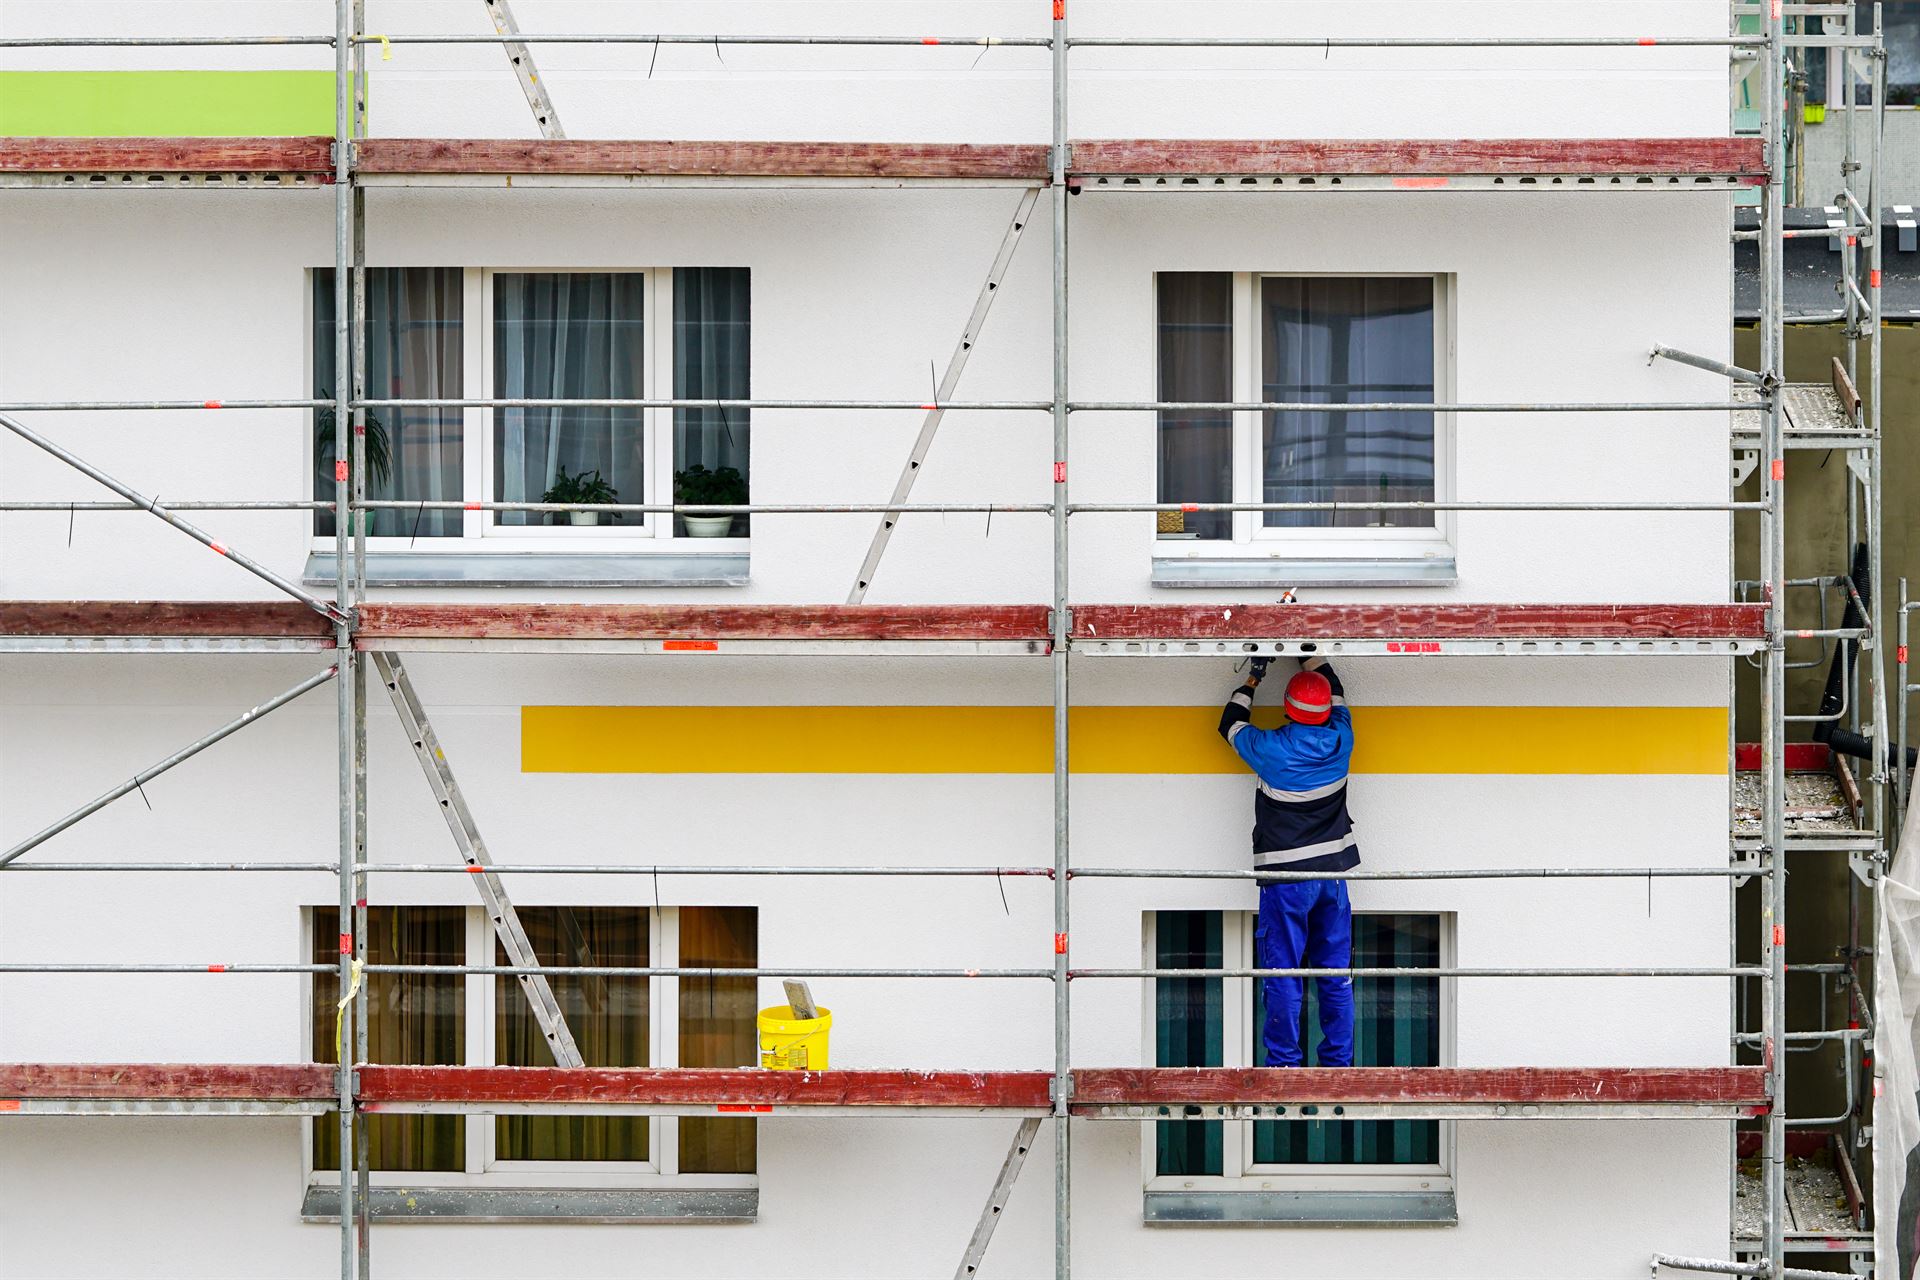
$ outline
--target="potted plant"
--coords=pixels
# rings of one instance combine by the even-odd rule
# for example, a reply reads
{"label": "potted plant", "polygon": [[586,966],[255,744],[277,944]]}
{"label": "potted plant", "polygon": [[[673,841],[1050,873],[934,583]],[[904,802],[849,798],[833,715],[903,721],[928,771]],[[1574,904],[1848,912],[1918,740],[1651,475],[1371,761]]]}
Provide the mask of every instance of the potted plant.
{"label": "potted plant", "polygon": [[[570,475],[564,467],[558,467],[555,479],[540,500],[545,503],[585,504],[607,504],[617,501],[618,493],[602,476],[598,469]],[[565,513],[570,524],[576,526],[597,526],[600,513],[593,511],[576,510]]]}
{"label": "potted plant", "polygon": [[[372,483],[368,487],[370,496],[375,485],[385,485],[391,477],[391,455],[389,438],[384,427],[375,414],[367,412],[366,419],[365,451]],[[315,421],[314,440],[316,464],[322,472],[332,472],[331,461],[335,447],[336,413],[332,407],[318,410]],[[332,389],[319,389],[314,399],[332,398]],[[370,526],[372,513],[363,511],[360,515],[362,523]],[[351,448],[347,462],[351,469]]]}
{"label": "potted plant", "polygon": [[[748,500],[748,486],[745,476],[736,468],[727,465],[711,471],[703,464],[696,463],[675,473],[675,505],[696,507],[709,506],[744,505]],[[688,534],[694,537],[724,537],[730,533],[734,520],[731,514],[710,513],[682,515]]]}

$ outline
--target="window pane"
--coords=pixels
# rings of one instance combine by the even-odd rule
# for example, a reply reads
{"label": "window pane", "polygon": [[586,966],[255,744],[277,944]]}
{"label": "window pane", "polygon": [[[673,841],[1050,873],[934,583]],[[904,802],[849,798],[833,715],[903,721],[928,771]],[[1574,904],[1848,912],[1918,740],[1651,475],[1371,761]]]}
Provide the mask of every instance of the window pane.
{"label": "window pane", "polygon": [[[1433,1164],[1439,1160],[1439,1122],[1433,1121],[1267,1121],[1254,1123],[1254,1164]],[[1355,1066],[1437,1066],[1440,1052],[1439,979],[1430,975],[1398,978],[1355,978]],[[1357,915],[1353,916],[1353,967],[1439,967],[1439,917],[1421,915]],[[1315,984],[1309,979],[1304,985],[1302,1045],[1307,1066],[1316,1065],[1319,1030]],[[1263,983],[1253,981],[1253,1027],[1264,1025]],[[1266,1066],[1264,1045],[1256,1030],[1254,1041],[1255,1064]]]}
{"label": "window pane", "polygon": [[[642,398],[644,363],[643,320],[644,277],[636,273],[503,274],[495,276],[494,384],[498,398]],[[498,409],[494,442],[495,500],[506,502],[583,501],[643,503],[643,411],[635,408],[538,407]],[[555,513],[497,512],[500,525],[639,525],[643,517],[634,513]],[[583,479],[611,485],[612,493],[594,499],[565,494],[564,485]],[[548,497],[558,484],[563,492]]]}
{"label": "window pane", "polygon": [[[758,1066],[757,979],[707,976],[678,978],[680,1008],[679,1065],[694,1068],[749,1067]],[[757,907],[686,907],[679,910],[680,965],[686,967],[751,968],[757,965]],[[756,1168],[756,1123],[751,1119],[682,1118],[679,1127],[679,1166],[682,1173],[752,1173]]]}
{"label": "window pane", "polygon": [[[1157,276],[1159,399],[1171,401],[1232,401],[1232,276],[1228,273],[1162,273]],[[1224,412],[1161,411],[1158,430],[1158,502],[1226,502],[1232,499],[1232,414]],[[1159,515],[1159,537],[1175,539],[1228,539],[1231,535],[1231,514],[1164,512]]]}
{"label": "window pane", "polygon": [[[464,1004],[460,975],[369,973],[364,978],[368,999],[368,1056],[371,1063],[398,1065],[456,1065],[464,1063]],[[465,964],[465,912],[453,907],[370,907],[365,951],[370,964]],[[464,1120],[458,1115],[376,1115],[362,1118],[362,1140],[368,1143],[370,1168],[375,1171],[461,1171],[464,1167]],[[338,973],[313,974],[312,1042],[314,1062],[336,1063]],[[315,908],[313,915],[313,964],[338,963],[338,908]],[[318,1170],[338,1170],[338,1118],[325,1115],[314,1120],[314,1167]]]}
{"label": "window pane", "polygon": [[[679,398],[745,399],[750,397],[750,271],[738,268],[684,268],[674,271],[674,397]],[[746,479],[749,475],[750,413],[746,409],[680,408],[674,411],[676,500],[738,505],[747,503]],[[747,536],[751,517],[738,514],[727,527],[717,528],[720,535]],[[676,521],[676,535],[685,536],[690,532],[684,517]],[[711,474],[696,473],[692,486],[682,475],[696,466]]]}
{"label": "window pane", "polygon": [[[366,270],[367,398],[455,398],[462,395],[462,272],[446,268],[375,268]],[[463,417],[459,408],[381,408],[368,410],[366,496],[379,500],[462,501]],[[314,271],[313,396],[323,398],[335,395],[334,273],[331,268]],[[435,537],[460,535],[461,511],[383,509],[372,514],[367,533],[373,536]],[[334,495],[334,411],[320,408],[314,417],[316,500],[331,501]],[[333,537],[335,528],[332,512],[316,512],[316,535]]]}
{"label": "window pane", "polygon": [[[1222,1066],[1222,980],[1218,978],[1156,979],[1156,1067]],[[1222,968],[1222,913],[1214,911],[1163,911],[1156,914],[1155,968]],[[1157,1173],[1164,1175],[1219,1175],[1223,1172],[1222,1121],[1164,1121],[1157,1123]]]}
{"label": "window pane", "polygon": [[[1920,0],[1885,0],[1883,8],[1888,105],[1912,106],[1920,103]],[[1872,29],[1874,4],[1867,0],[1856,0],[1856,30],[1865,34]],[[1856,101],[1869,104],[1871,95],[1866,86],[1857,86]],[[1856,58],[1853,65],[1864,70],[1865,62]]]}
{"label": "window pane", "polygon": [[[1261,281],[1263,399],[1269,402],[1312,403],[1434,402],[1434,284],[1429,278],[1356,278],[1276,277]],[[1303,412],[1263,414],[1264,502],[1432,501],[1435,495],[1434,415],[1430,412]],[[1267,527],[1432,527],[1432,511],[1266,511]]]}
{"label": "window pane", "polygon": [[[649,1065],[649,981],[646,977],[556,976],[548,980],[587,1067],[643,1067]],[[645,967],[649,962],[649,909],[525,907],[518,912],[540,965],[575,967],[616,966]],[[648,1119],[643,1116],[501,1116],[496,1118],[496,1155],[500,1160],[650,1161]],[[496,977],[495,1059],[500,1065],[557,1066],[517,976]],[[496,937],[494,951],[496,964],[511,963]]]}

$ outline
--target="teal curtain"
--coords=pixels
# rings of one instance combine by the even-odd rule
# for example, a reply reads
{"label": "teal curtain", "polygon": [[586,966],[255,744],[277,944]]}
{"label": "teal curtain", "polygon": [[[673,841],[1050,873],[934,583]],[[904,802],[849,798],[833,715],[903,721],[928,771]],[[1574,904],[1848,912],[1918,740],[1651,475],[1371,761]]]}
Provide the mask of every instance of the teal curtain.
{"label": "teal curtain", "polygon": [[[1439,1123],[1435,1121],[1315,1121],[1265,1121],[1255,1123],[1253,1162],[1260,1164],[1432,1164],[1439,1160]],[[1355,1066],[1436,1066],[1440,1055],[1439,979],[1429,976],[1355,979]],[[1354,967],[1433,968],[1440,964],[1439,918],[1425,915],[1356,915],[1353,919]],[[1302,1042],[1308,1067],[1314,1065],[1319,1035],[1315,985],[1309,979],[1304,1002]],[[1262,1026],[1265,1012],[1260,982],[1252,983],[1253,1027]],[[1255,1033],[1255,1064],[1264,1066],[1264,1046]]]}
{"label": "teal curtain", "polygon": [[[750,399],[751,302],[749,269],[741,268],[677,268],[673,274],[674,397],[688,399]],[[680,408],[673,410],[675,473],[699,464],[711,472],[733,467],[744,480],[750,476],[750,411],[744,409]],[[752,518],[737,514],[730,529],[731,536],[747,536]],[[703,500],[728,503],[747,501],[745,493],[722,498],[707,497]],[[684,520],[677,521],[677,534],[687,533]]]}
{"label": "teal curtain", "polygon": [[[1156,1067],[1216,1067],[1223,1064],[1222,979],[1215,977],[1156,980]],[[1210,911],[1165,911],[1157,913],[1154,963],[1157,968],[1222,968],[1222,913]],[[1158,1123],[1156,1172],[1162,1175],[1218,1175],[1222,1174],[1222,1121],[1163,1121]]]}

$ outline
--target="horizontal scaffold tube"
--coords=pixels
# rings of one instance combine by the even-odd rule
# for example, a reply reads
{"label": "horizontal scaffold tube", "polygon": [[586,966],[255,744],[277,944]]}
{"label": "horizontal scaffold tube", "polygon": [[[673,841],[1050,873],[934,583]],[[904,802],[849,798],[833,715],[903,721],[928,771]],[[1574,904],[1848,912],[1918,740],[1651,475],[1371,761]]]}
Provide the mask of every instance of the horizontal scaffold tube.
{"label": "horizontal scaffold tube", "polygon": [[1069,970],[1068,978],[1214,978],[1431,976],[1457,978],[1473,977],[1614,978],[1714,978],[1765,976],[1769,971],[1763,966],[1729,966],[1725,967],[1642,967],[1596,968],[1488,967],[1382,967],[1261,969],[1257,968],[1210,969],[1204,968],[1093,968]]}
{"label": "horizontal scaffold tube", "polygon": [[[203,501],[169,501],[166,505],[167,510],[218,511],[297,510],[330,511],[334,508],[331,502],[293,500],[207,500]],[[129,502],[85,501],[68,502],[40,500],[0,502],[0,511],[21,512],[62,512],[148,511],[147,505]]]}
{"label": "horizontal scaffold tube", "polygon": [[1645,37],[1606,36],[1588,37],[1347,37],[1318,38],[1298,36],[1276,37],[1132,37],[1071,37],[1067,42],[1069,47],[1174,48],[1294,48],[1316,50],[1351,48],[1488,48],[1703,47],[1763,48],[1769,43],[1766,36],[1707,37],[1703,36]]}
{"label": "horizontal scaffold tube", "polygon": [[1728,412],[1755,408],[1751,403],[1680,401],[1600,403],[1584,402],[1497,402],[1475,403],[1395,402],[1352,402],[1330,403],[1306,402],[1185,401],[1076,401],[1067,406],[1074,412],[1133,412],[1137,411],[1355,413],[1388,412],[1511,413],[1699,412]]}
{"label": "horizontal scaffold tube", "polygon": [[1588,868],[1522,868],[1402,870],[1296,871],[1232,869],[1071,867],[1068,878],[1222,879],[1281,882],[1330,880],[1369,881],[1566,878],[1741,878],[1770,875],[1771,868],[1642,868],[1620,867]]}
{"label": "horizontal scaffold tube", "polygon": [[[541,865],[517,864],[492,864],[488,869],[498,874],[626,874],[668,876],[691,875],[867,876],[890,877],[1054,877],[1052,867],[929,867],[720,865],[716,866],[607,864]],[[470,868],[461,864],[391,864],[365,863],[354,866],[355,873],[470,873]]]}
{"label": "horizontal scaffold tube", "polygon": [[335,401],[312,399],[253,399],[227,400],[209,399],[203,400],[68,401],[49,401],[0,403],[0,412],[129,411],[181,411],[293,409],[333,408]]}
{"label": "horizontal scaffold tube", "polygon": [[1724,512],[1768,510],[1766,501],[1697,503],[1693,502],[1562,502],[1490,501],[1447,502],[1346,500],[1342,501],[1256,503],[1239,502],[1077,503],[1070,506],[1070,514],[1097,513],[1276,511],[1614,511]]}
{"label": "horizontal scaffold tube", "polygon": [[[505,976],[540,974],[551,976],[726,978],[801,978],[1054,979],[1051,968],[944,969],[938,968],[782,968],[454,965],[369,964],[363,967],[367,973]],[[264,963],[202,964],[178,963],[127,964],[0,962],[0,973],[140,974],[338,974],[338,964],[298,964]]]}
{"label": "horizontal scaffold tube", "polygon": [[862,514],[885,513],[963,513],[1018,514],[1051,513],[1051,504],[991,503],[950,504],[688,504],[558,503],[373,500],[351,504],[357,510],[395,509],[405,511],[440,510],[474,510],[543,512],[588,511],[616,513],[689,514]]}
{"label": "horizontal scaffold tube", "polygon": [[537,408],[560,407],[637,408],[831,410],[960,411],[1047,411],[1049,402],[1013,400],[999,401],[943,402],[920,400],[876,400],[842,399],[820,400],[782,399],[597,398],[547,398],[421,398],[371,399],[351,402],[349,408],[411,407],[416,408]]}

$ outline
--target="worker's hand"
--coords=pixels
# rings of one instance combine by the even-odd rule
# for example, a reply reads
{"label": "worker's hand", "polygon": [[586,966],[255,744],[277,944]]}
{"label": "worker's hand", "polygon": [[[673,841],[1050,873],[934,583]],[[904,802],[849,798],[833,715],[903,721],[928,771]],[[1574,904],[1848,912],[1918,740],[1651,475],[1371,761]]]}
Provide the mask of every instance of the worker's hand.
{"label": "worker's hand", "polygon": [[1250,660],[1249,667],[1248,685],[1257,687],[1266,674],[1270,659],[1263,657],[1255,657]]}
{"label": "worker's hand", "polygon": [[1301,667],[1302,671],[1315,671],[1326,665],[1326,660],[1318,656],[1313,656],[1302,661]]}

